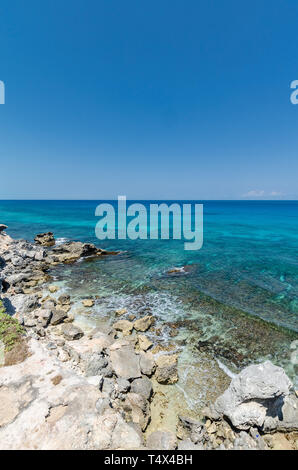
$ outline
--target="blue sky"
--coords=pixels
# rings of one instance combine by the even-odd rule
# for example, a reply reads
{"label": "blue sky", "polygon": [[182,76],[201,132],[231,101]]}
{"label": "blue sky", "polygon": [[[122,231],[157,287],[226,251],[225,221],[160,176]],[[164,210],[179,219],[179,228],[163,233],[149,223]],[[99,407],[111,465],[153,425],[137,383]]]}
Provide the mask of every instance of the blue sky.
{"label": "blue sky", "polygon": [[249,0],[158,0],[112,0],[14,1],[2,0],[0,6],[0,78],[6,85],[6,104],[0,106],[0,198],[103,199],[125,194],[129,199],[185,199],[298,198],[298,107],[290,103],[290,82],[298,78],[298,4],[296,0]]}

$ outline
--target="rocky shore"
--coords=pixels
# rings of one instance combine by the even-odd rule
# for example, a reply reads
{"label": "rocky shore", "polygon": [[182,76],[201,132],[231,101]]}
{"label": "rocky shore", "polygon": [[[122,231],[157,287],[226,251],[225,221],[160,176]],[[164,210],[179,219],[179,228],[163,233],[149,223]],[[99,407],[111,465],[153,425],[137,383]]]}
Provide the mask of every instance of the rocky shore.
{"label": "rocky shore", "polygon": [[[76,324],[72,309],[73,301],[69,295],[60,291],[51,278],[51,270],[54,266],[72,263],[92,257],[117,256],[117,252],[108,252],[93,245],[79,242],[68,242],[56,245],[52,232],[36,235],[34,243],[10,238],[6,233],[6,226],[0,224],[0,301],[3,307],[0,319],[0,392],[0,449],[162,449],[197,450],[254,449],[258,450],[281,449],[298,450],[298,396],[283,369],[268,362],[248,366],[232,379],[226,391],[194,418],[186,415],[173,416],[175,429],[168,427],[157,419],[156,406],[161,386],[171,391],[178,380],[178,355],[174,352],[160,350],[148,334],[154,330],[155,318],[152,314],[133,319],[125,309],[115,310],[115,320],[112,325],[103,325],[88,332]],[[85,298],[82,302],[82,308],[92,308],[95,299]],[[171,410],[171,402],[165,405]]]}

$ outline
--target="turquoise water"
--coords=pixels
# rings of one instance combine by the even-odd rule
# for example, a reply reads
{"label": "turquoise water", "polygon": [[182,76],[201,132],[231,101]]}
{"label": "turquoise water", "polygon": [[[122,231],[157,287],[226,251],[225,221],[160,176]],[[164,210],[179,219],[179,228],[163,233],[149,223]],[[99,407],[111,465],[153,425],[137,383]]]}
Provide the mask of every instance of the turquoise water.
{"label": "turquoise water", "polygon": [[[77,263],[65,269],[57,268],[54,273],[57,278],[66,276],[68,288],[78,296],[84,296],[87,292],[102,298],[97,307],[97,314],[105,316],[116,306],[127,306],[132,313],[153,312],[163,323],[179,325],[179,336],[182,349],[187,342],[196,351],[198,341],[210,341],[215,355],[230,368],[235,369],[265,357],[285,366],[292,378],[297,374],[297,366],[290,345],[298,336],[298,202],[278,201],[250,201],[246,202],[230,201],[204,201],[204,247],[198,251],[185,251],[183,241],[177,240],[107,240],[103,242],[96,239],[95,233],[97,201],[0,201],[0,222],[9,225],[8,233],[14,237],[32,240],[35,234],[46,231],[54,231],[55,237],[92,242],[104,248],[122,250],[120,256]],[[189,267],[185,275],[167,275],[169,268],[185,266]],[[164,340],[168,340],[165,326]],[[149,201],[143,203],[148,207]]]}

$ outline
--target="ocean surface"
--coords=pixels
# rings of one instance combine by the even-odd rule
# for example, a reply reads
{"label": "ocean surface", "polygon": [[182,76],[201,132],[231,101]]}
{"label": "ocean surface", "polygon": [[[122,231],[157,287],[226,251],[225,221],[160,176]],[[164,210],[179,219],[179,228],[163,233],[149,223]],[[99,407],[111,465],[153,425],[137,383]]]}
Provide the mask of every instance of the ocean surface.
{"label": "ocean surface", "polygon": [[[53,231],[59,244],[68,239],[92,242],[103,248],[121,250],[121,255],[89,260],[53,270],[54,277],[79,300],[89,295],[98,296],[95,311],[88,317],[81,312],[81,320],[90,323],[110,319],[113,309],[126,307],[130,314],[154,314],[162,325],[159,332],[161,343],[180,348],[185,361],[182,373],[187,374],[186,365],[197,361],[197,367],[203,367],[209,354],[222,369],[232,374],[244,366],[267,358],[284,367],[297,385],[297,371],[298,360],[296,342],[298,335],[298,201],[177,201],[181,203],[202,203],[204,207],[204,244],[200,251],[185,251],[183,240],[98,240],[95,235],[95,227],[98,219],[95,215],[95,210],[100,201],[0,201],[0,222],[9,226],[7,231],[12,237],[32,240],[37,233]],[[180,385],[187,395],[191,387],[186,376]],[[185,273],[171,274],[167,272],[173,268],[187,266]],[[140,201],[148,208],[151,201]],[[206,374],[211,374],[206,367]]]}

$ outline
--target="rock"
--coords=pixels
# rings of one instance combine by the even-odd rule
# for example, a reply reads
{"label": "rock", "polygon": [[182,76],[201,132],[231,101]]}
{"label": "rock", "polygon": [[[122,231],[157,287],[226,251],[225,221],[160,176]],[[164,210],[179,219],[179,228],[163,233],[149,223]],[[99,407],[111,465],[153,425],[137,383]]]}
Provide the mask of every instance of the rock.
{"label": "rock", "polygon": [[110,350],[110,358],[112,367],[116,375],[125,379],[130,380],[135,379],[141,377],[141,373],[139,361],[139,356],[135,354],[134,350],[129,346],[123,346],[118,349]]}
{"label": "rock", "polygon": [[126,308],[122,308],[122,309],[115,310],[115,312],[116,316],[120,316],[126,313],[127,313],[127,309]]}
{"label": "rock", "polygon": [[108,396],[110,396],[113,394],[114,390],[114,380],[111,378],[104,378],[103,383],[101,389],[102,393]]}
{"label": "rock", "polygon": [[177,445],[177,439],[175,435],[173,433],[165,431],[155,431],[148,436],[146,443],[146,445],[148,449],[157,450],[172,450],[176,449]]}
{"label": "rock", "polygon": [[143,377],[133,381],[131,385],[131,392],[139,394],[143,396],[148,401],[151,397],[153,392],[153,388],[151,380],[147,377]]}
{"label": "rock", "polygon": [[133,328],[133,324],[127,320],[119,320],[119,321],[113,324],[113,328],[117,331],[121,331],[125,337],[131,334]]}
{"label": "rock", "polygon": [[204,425],[201,421],[197,420],[187,417],[178,416],[177,435],[180,439],[185,439],[190,438],[192,442],[196,444],[200,442],[200,443],[204,443],[207,437],[206,432]]}
{"label": "rock", "polygon": [[151,346],[152,348],[153,343],[144,335],[138,335],[138,340],[139,348],[144,351],[147,351]]}
{"label": "rock", "polygon": [[97,429],[97,433],[94,439],[94,443],[98,449],[140,449],[143,445],[143,439],[140,430],[132,423],[126,423],[124,419],[119,414],[113,410],[106,410],[100,417]]}
{"label": "rock", "polygon": [[204,450],[204,446],[201,444],[195,444],[190,440],[192,439],[188,438],[184,440],[178,442],[178,450],[184,450],[182,451],[189,450]]}
{"label": "rock", "polygon": [[11,315],[19,314],[20,315],[28,314],[34,310],[39,307],[39,299],[37,295],[18,294],[10,297],[3,298],[2,302],[3,302],[6,312]]}
{"label": "rock", "polygon": [[150,407],[148,401],[142,395],[135,393],[130,392],[126,395],[123,407],[127,421],[131,421],[136,424],[139,425],[143,432],[146,429],[150,419]]}
{"label": "rock", "polygon": [[36,311],[36,316],[38,317],[38,321],[40,322],[42,327],[46,328],[48,326],[52,319],[52,310],[50,309],[41,308]]}
{"label": "rock", "polygon": [[[272,428],[274,421],[267,414],[269,410],[277,410],[281,408],[285,398],[289,395],[292,385],[282,368],[273,365],[269,360],[261,364],[252,365],[244,369],[240,374],[233,378],[229,387],[216,401],[213,408],[218,415],[227,417],[237,429],[244,430],[254,427],[262,428],[264,425]],[[289,419],[292,422],[291,416]]]}
{"label": "rock", "polygon": [[57,325],[61,323],[67,318],[67,314],[64,310],[60,309],[54,309],[52,317],[50,322],[53,326]]}
{"label": "rock", "polygon": [[111,408],[111,404],[110,399],[106,397],[102,397],[101,399],[100,397],[96,403],[96,409],[101,416],[106,410],[112,409]]}
{"label": "rock", "polygon": [[133,326],[135,330],[143,332],[147,331],[150,327],[154,324],[155,320],[153,316],[146,316],[144,317],[139,319],[135,321]]}
{"label": "rock", "polygon": [[68,353],[65,349],[61,349],[60,351],[59,349],[58,355],[58,359],[62,362],[66,362],[70,360],[70,357]]}
{"label": "rock", "polygon": [[37,324],[37,320],[35,318],[31,317],[24,317],[24,326],[27,327],[35,327]]}
{"label": "rock", "polygon": [[54,293],[58,291],[59,289],[59,287],[55,285],[50,285],[48,288],[48,289],[50,293]]}
{"label": "rock", "polygon": [[292,393],[285,397],[281,397],[273,401],[267,408],[266,414],[262,428],[262,432],[283,431],[298,431],[298,399],[296,393]]}
{"label": "rock", "polygon": [[94,305],[94,300],[90,299],[84,299],[82,302],[83,306],[86,307],[93,307]]}
{"label": "rock", "polygon": [[157,381],[162,384],[175,384],[178,380],[178,373],[177,362],[178,358],[177,355],[162,355],[157,358],[156,363],[157,367],[155,375]]}
{"label": "rock", "polygon": [[82,330],[78,327],[77,327],[70,323],[66,324],[63,324],[62,327],[62,332],[64,336],[66,339],[71,341],[73,340],[77,340],[84,336],[84,334]]}
{"label": "rock", "polygon": [[47,261],[49,265],[54,265],[60,263],[72,263],[81,258],[91,256],[100,256],[108,254],[119,254],[115,252],[107,252],[96,247],[95,245],[88,243],[74,242],[70,241],[54,247],[53,247],[51,251],[49,252],[47,257]]}
{"label": "rock", "polygon": [[108,365],[108,360],[100,354],[99,354],[94,353],[91,357],[87,365],[86,370],[86,376],[94,376],[101,375],[102,373],[102,369],[106,368]]}
{"label": "rock", "polygon": [[64,294],[60,295],[58,299],[58,303],[62,305],[63,306],[68,306],[70,303],[70,296],[67,294]]}
{"label": "rock", "polygon": [[131,386],[130,382],[128,380],[121,378],[117,378],[116,383],[116,388],[119,393],[126,393],[130,390]]}
{"label": "rock", "polygon": [[151,353],[147,353],[141,352],[140,355],[140,366],[142,374],[146,375],[150,377],[152,376],[155,371],[156,367],[156,366],[153,355]]}
{"label": "rock", "polygon": [[270,449],[275,450],[295,450],[292,446],[291,444],[283,433],[276,433],[272,435],[266,435],[264,436],[264,440],[267,444]]}
{"label": "rock", "polygon": [[48,232],[48,233],[37,234],[34,240],[37,244],[48,247],[54,246],[55,245],[55,241],[54,236],[52,232]]}
{"label": "rock", "polygon": [[4,224],[0,224],[0,233],[7,229],[8,227]]}

